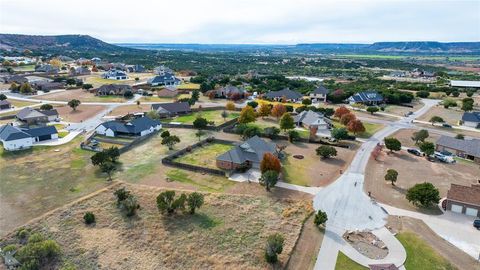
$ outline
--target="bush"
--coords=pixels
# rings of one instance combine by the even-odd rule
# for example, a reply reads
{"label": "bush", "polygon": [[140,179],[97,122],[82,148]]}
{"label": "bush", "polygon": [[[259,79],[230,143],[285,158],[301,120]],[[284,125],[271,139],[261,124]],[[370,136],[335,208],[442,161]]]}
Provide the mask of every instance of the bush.
{"label": "bush", "polygon": [[323,225],[328,219],[326,212],[324,212],[320,210],[318,210],[314,217],[314,224],[317,226]]}
{"label": "bush", "polygon": [[119,204],[125,200],[130,196],[131,196],[130,191],[128,191],[123,187],[114,192],[114,194],[117,198],[117,203]]}
{"label": "bush", "polygon": [[43,240],[42,236],[36,233],[37,234],[32,234],[32,236],[36,235],[32,241],[29,240],[28,244],[20,248],[16,254],[16,257],[22,265],[21,269],[38,269],[56,258],[61,253],[60,247],[56,241],[52,240]]}
{"label": "bush", "polygon": [[28,243],[35,243],[40,242],[44,240],[43,236],[39,233],[33,233],[28,239]]}
{"label": "bush", "polygon": [[281,234],[277,233],[274,234],[270,235],[269,235],[267,239],[267,243],[265,249],[265,260],[269,263],[276,263],[278,260],[278,254],[281,254],[283,250],[284,238]]}
{"label": "bush", "polygon": [[290,130],[288,133],[288,137],[290,142],[292,142],[297,141],[300,137],[300,135],[298,131],[294,130]]}
{"label": "bush", "polygon": [[323,145],[321,146],[319,146],[316,150],[317,155],[321,156],[323,158],[329,158],[337,155],[337,152],[335,148],[331,146]]}
{"label": "bush", "polygon": [[170,136],[170,132],[167,130],[163,131],[161,134],[161,138],[169,137]]}
{"label": "bush", "polygon": [[31,230],[23,228],[19,230],[18,230],[16,234],[17,238],[19,238],[21,240],[25,240],[29,237],[30,231]]}
{"label": "bush", "polygon": [[86,212],[84,215],[84,220],[85,224],[89,225],[90,224],[95,223],[96,219],[95,220],[95,215],[91,212]]}
{"label": "bush", "polygon": [[431,94],[427,91],[418,91],[416,94],[417,97],[424,98],[426,98]]}
{"label": "bush", "polygon": [[129,197],[122,202],[123,209],[125,210],[126,214],[128,217],[133,216],[136,214],[136,210],[140,208],[140,205],[139,205],[135,196],[131,195]]}

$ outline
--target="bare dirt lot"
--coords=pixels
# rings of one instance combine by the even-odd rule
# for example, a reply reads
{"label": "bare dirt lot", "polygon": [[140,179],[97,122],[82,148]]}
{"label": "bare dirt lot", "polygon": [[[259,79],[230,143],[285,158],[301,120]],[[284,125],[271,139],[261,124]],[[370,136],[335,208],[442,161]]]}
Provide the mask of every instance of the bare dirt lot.
{"label": "bare dirt lot", "polygon": [[110,116],[121,116],[125,115],[129,113],[135,113],[146,112],[150,110],[151,106],[152,105],[146,104],[135,105],[137,104],[133,105],[129,105],[119,106],[117,107],[108,114]]}
{"label": "bare dirt lot", "polygon": [[[205,203],[194,215],[179,213],[169,216],[161,215],[157,208],[155,199],[162,189],[136,185],[126,185],[127,189],[136,196],[141,207],[135,217],[128,218],[120,210],[112,193],[117,187],[108,189],[93,196],[67,206],[43,217],[28,226],[57,241],[62,248],[62,261],[70,262],[79,269],[190,269],[194,268],[205,269],[264,269],[268,267],[264,259],[264,249],[267,235],[278,232],[285,237],[283,251],[279,256],[279,262],[276,267],[283,268],[291,254],[306,217],[312,210],[311,201],[275,200],[264,197],[239,195],[205,194]],[[96,217],[96,224],[86,227],[82,217],[86,211],[92,211]],[[8,243],[10,238],[3,242]],[[185,191],[177,191],[178,194]]]}
{"label": "bare dirt lot", "polygon": [[424,105],[421,101],[415,100],[410,104],[411,106],[412,104],[413,108],[403,106],[393,105],[388,105],[385,110],[385,112],[393,114],[400,116],[404,116],[407,113],[411,111],[414,112],[420,109]]}
{"label": "bare dirt lot", "polygon": [[389,216],[387,226],[394,232],[409,232],[415,234],[426,242],[432,248],[445,258],[456,267],[461,270],[480,269],[480,263],[477,262],[470,256],[439,236],[428,227],[423,221],[409,217]]}
{"label": "bare dirt lot", "polygon": [[[402,146],[410,147],[414,147],[418,148],[419,147],[415,145],[415,141],[412,140],[413,133],[418,131],[420,130],[412,129],[401,129],[390,136],[396,138],[401,142]],[[437,140],[441,135],[429,131],[429,137],[424,141],[436,142]]]}
{"label": "bare dirt lot", "polygon": [[[372,196],[379,201],[391,205],[408,210],[421,211],[428,211],[424,209],[417,208],[407,201],[405,197],[407,189],[418,183],[429,182],[439,189],[441,197],[445,197],[451,183],[466,185],[470,185],[480,176],[480,170],[478,166],[473,163],[461,162],[454,164],[449,164],[438,162],[432,162],[428,161],[423,157],[418,157],[410,154],[405,151],[400,152],[388,155],[384,151],[377,161],[370,159],[366,169],[365,184],[365,191],[372,191]],[[394,186],[384,180],[387,169],[394,169],[398,171],[398,179]]]}
{"label": "bare dirt lot", "polygon": [[442,118],[447,123],[453,125],[457,125],[463,114],[461,111],[459,111],[452,109],[446,109],[442,106],[437,106],[433,107],[424,114],[418,120],[424,121],[428,121],[434,116],[438,116]]}
{"label": "bare dirt lot", "polygon": [[75,111],[72,110],[72,108],[66,105],[60,105],[62,106],[55,107],[63,121],[76,123],[87,120],[88,119],[95,116],[96,115],[106,108],[105,106],[95,105],[81,105],[77,107]]}

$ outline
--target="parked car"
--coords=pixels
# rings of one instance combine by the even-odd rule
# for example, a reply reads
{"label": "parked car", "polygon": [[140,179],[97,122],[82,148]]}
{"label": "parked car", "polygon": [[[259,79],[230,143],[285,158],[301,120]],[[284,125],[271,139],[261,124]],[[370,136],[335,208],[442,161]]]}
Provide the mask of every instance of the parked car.
{"label": "parked car", "polygon": [[423,153],[417,149],[411,148],[410,148],[406,150],[408,151],[406,152],[413,154],[417,156],[422,156]]}
{"label": "parked car", "polygon": [[414,112],[410,111],[404,114],[406,115],[403,116],[407,117],[413,114],[413,113]]}
{"label": "parked car", "polygon": [[453,127],[449,124],[442,124],[443,127],[447,128],[451,128]]}
{"label": "parked car", "polygon": [[476,219],[478,220],[474,220],[473,225],[477,230],[480,230],[480,219]]}
{"label": "parked car", "polygon": [[434,155],[435,158],[443,162],[448,163],[455,163],[455,161],[452,156],[448,156],[444,155],[443,154],[439,152],[435,152]]}

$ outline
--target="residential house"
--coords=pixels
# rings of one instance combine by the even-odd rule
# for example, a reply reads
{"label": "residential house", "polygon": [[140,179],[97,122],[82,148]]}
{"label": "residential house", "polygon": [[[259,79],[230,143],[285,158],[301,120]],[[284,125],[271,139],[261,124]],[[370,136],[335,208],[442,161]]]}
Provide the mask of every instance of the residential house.
{"label": "residential house", "polygon": [[309,94],[311,100],[314,101],[319,102],[321,101],[326,103],[327,95],[329,92],[329,90],[322,85],[321,85],[318,87]]}
{"label": "residential house", "polygon": [[397,77],[402,78],[407,76],[407,73],[403,71],[394,71],[390,73],[390,76],[393,77]]}
{"label": "residential house", "polygon": [[113,69],[119,71],[117,70],[122,71],[127,71],[127,65],[123,63],[118,63],[118,62],[116,63],[112,63],[112,67]]}
{"label": "residential house", "polygon": [[37,90],[46,91],[48,91],[56,89],[65,89],[65,83],[61,82],[53,82],[43,81],[39,81],[37,82],[32,84],[33,88]]}
{"label": "residential house", "polygon": [[18,75],[11,75],[13,76],[9,76],[3,77],[3,82],[9,84],[14,83],[18,84],[27,83],[28,81],[28,79],[26,77]]}
{"label": "residential house", "polygon": [[447,194],[446,200],[442,203],[445,209],[453,212],[464,214],[469,216],[480,217],[480,186],[479,184],[468,186],[459,185],[455,184],[451,184],[451,187]]}
{"label": "residential house", "polygon": [[240,88],[235,86],[229,85],[228,86],[222,87],[215,90],[210,90],[213,91],[215,93],[215,97],[220,98],[231,98],[234,96],[238,96],[239,98],[237,99],[241,99],[245,97],[246,91],[244,88]]}
{"label": "residential house", "polygon": [[462,116],[462,118],[460,123],[465,126],[475,128],[480,128],[480,111],[475,111],[473,112],[465,112]]}
{"label": "residential house", "polygon": [[284,99],[288,102],[295,102],[300,101],[303,99],[303,95],[298,92],[288,89],[290,88],[286,88],[279,91],[270,91],[263,96],[268,99],[277,101],[281,101]]}
{"label": "residential house", "polygon": [[54,139],[58,139],[58,132],[54,126],[48,126],[33,128],[23,128],[15,127],[9,124],[0,127],[0,140],[2,143],[5,150],[11,151],[29,148],[33,145],[34,142],[37,142]]}
{"label": "residential house", "polygon": [[74,62],[78,65],[88,65],[92,64],[92,61],[89,59],[84,58],[80,58],[78,59]]}
{"label": "residential house", "polygon": [[99,125],[96,129],[96,134],[104,135],[110,137],[115,137],[120,135],[127,136],[144,136],[161,129],[161,123],[158,121],[145,116],[146,117],[142,117],[136,118],[129,122],[123,122],[115,120],[106,122]]}
{"label": "residential house", "polygon": [[372,105],[376,105],[380,104],[384,102],[384,100],[383,96],[376,91],[370,90],[368,91],[360,92],[355,94],[348,98],[348,102],[351,104],[357,104]]}
{"label": "residential house", "polygon": [[35,67],[35,72],[41,72],[49,74],[55,74],[59,72],[59,68],[49,64],[43,64],[45,65],[40,65]]}
{"label": "residential house", "polygon": [[126,92],[129,91],[133,93],[133,89],[130,85],[120,84],[110,84],[106,85],[103,85],[95,90],[94,89],[95,94],[99,96],[114,95],[125,95]]}
{"label": "residential house", "polygon": [[103,74],[102,76],[104,79],[119,80],[126,80],[129,78],[125,72],[120,70],[112,69]]}
{"label": "residential house", "polygon": [[158,97],[164,97],[171,98],[176,96],[180,93],[179,92],[175,87],[169,87],[171,86],[163,88],[157,92]]}
{"label": "residential house", "polygon": [[229,170],[234,170],[240,168],[246,168],[250,167],[258,169],[265,153],[271,153],[278,157],[277,147],[275,143],[268,142],[264,140],[257,136],[255,136],[240,144],[236,146],[232,149],[220,155],[216,159],[216,164],[218,168]]}
{"label": "residential house", "polygon": [[179,115],[191,113],[192,112],[190,106],[188,102],[176,102],[172,103],[164,103],[152,104],[151,106],[151,110],[153,110],[157,112],[161,117],[171,117]]}
{"label": "residential house", "polygon": [[127,66],[127,71],[130,72],[141,73],[146,72],[146,70],[144,66],[142,65],[138,65],[138,64],[136,65],[131,65]]}
{"label": "residential house", "polygon": [[70,69],[69,74],[71,76],[75,76],[90,75],[91,73],[90,69],[89,69],[85,66],[82,66],[74,68],[73,67]]}
{"label": "residential house", "polygon": [[28,124],[43,123],[49,122],[51,121],[55,121],[59,119],[59,115],[58,113],[55,109],[49,110],[39,110],[28,107],[27,107],[17,112],[16,117],[17,119]]}
{"label": "residential house", "polygon": [[307,111],[303,111],[293,117],[296,125],[299,126],[303,127],[309,130],[313,128],[317,129],[317,133],[327,133],[331,126],[331,122],[329,119],[325,118],[323,114],[309,110]]}
{"label": "residential house", "polygon": [[154,68],[154,73],[158,75],[173,74],[174,72],[173,70],[167,67],[162,65],[163,66],[161,66]]}
{"label": "residential house", "polygon": [[11,103],[7,100],[0,100],[0,110],[4,110],[12,108],[11,107]]}
{"label": "residential house", "polygon": [[451,137],[447,136],[441,136],[436,143],[436,151],[443,152],[449,152],[456,155],[456,156],[471,160],[477,162],[475,163],[480,163],[480,139],[473,139],[469,140],[465,139],[464,140]]}
{"label": "residential house", "polygon": [[181,81],[180,79],[176,78],[174,74],[172,73],[166,73],[163,75],[158,75],[152,78],[147,81],[151,86],[171,86],[180,85]]}

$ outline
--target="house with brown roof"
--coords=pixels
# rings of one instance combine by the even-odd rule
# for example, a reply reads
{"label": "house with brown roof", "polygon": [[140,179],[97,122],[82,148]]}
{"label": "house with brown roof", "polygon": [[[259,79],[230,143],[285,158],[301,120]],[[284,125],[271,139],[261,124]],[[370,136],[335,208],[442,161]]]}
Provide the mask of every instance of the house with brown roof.
{"label": "house with brown roof", "polygon": [[157,92],[158,97],[167,97],[169,98],[177,96],[179,93],[179,91],[174,87],[165,87],[158,91]]}
{"label": "house with brown roof", "polygon": [[451,188],[447,193],[447,197],[444,203],[444,208],[447,210],[458,213],[461,213],[469,216],[480,217],[480,184],[470,186],[466,186],[454,184],[451,184]]}

